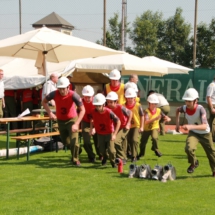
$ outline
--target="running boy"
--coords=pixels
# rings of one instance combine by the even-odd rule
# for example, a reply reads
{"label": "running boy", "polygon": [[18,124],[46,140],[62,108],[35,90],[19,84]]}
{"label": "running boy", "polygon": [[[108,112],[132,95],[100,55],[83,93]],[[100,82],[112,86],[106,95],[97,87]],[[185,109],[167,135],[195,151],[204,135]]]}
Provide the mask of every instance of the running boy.
{"label": "running boy", "polygon": [[158,137],[159,131],[158,133],[159,125],[159,121],[163,116],[164,121],[168,121],[168,123],[171,119],[167,116],[163,114],[159,108],[157,108],[157,104],[160,102],[155,94],[150,94],[147,99],[148,103],[148,107],[144,112],[144,131],[142,134],[140,148],[140,152],[139,157],[144,156],[145,154],[146,145],[148,141],[149,136],[153,137],[152,138],[152,146],[151,150],[154,151],[157,156],[161,158],[162,154],[158,149]]}
{"label": "running boy", "polygon": [[135,90],[132,88],[128,88],[125,92],[125,96],[126,100],[125,107],[131,111],[133,115],[132,118],[131,122],[131,126],[127,136],[128,145],[130,145],[131,153],[131,160],[132,162],[136,161],[138,153],[138,149],[139,135],[142,131],[143,133],[144,117],[142,107],[140,103],[138,102],[136,102],[136,95],[137,97]]}
{"label": "running boy", "polygon": [[[96,159],[96,156],[93,150],[91,142],[91,137],[89,133],[90,129],[90,123],[91,115],[91,111],[95,108],[92,102],[93,101],[94,89],[89,85],[87,85],[83,88],[82,93],[83,97],[82,100],[86,111],[82,120],[81,125],[83,139],[84,145],[83,145],[85,150],[87,153],[89,161],[90,162],[94,163]],[[94,142],[96,151],[98,154],[99,156],[99,152],[97,144],[96,133],[93,137]]]}
{"label": "running boy", "polygon": [[129,132],[131,120],[132,118],[132,112],[125,107],[117,103],[118,99],[118,95],[114,92],[113,91],[109,93],[108,93],[106,97],[107,105],[116,115],[120,120],[121,121],[121,125],[118,133],[117,134],[115,142],[116,156],[116,157],[121,159],[125,165],[127,159],[126,155],[124,152],[123,148],[122,143],[127,137],[128,132]]}
{"label": "running boy", "polygon": [[[115,163],[116,153],[115,149],[114,144],[115,139],[120,127],[121,123],[119,119],[110,109],[105,107],[105,104],[106,100],[104,95],[100,93],[98,93],[93,99],[93,104],[95,107],[91,113],[92,119],[90,123],[90,134],[92,135],[96,132],[97,134],[99,150],[101,155],[103,156],[102,165],[106,165],[107,157],[107,152],[109,156],[109,157],[112,167],[116,167]],[[93,128],[93,124],[95,128],[94,130]]]}
{"label": "running boy", "polygon": [[177,108],[176,113],[176,131],[179,131],[179,119],[180,113],[185,113],[185,116],[189,124],[183,125],[183,129],[189,131],[188,136],[186,140],[185,152],[187,153],[188,159],[188,163],[190,163],[190,165],[187,170],[188,173],[193,173],[195,168],[199,167],[199,162],[196,157],[195,155],[195,151],[197,148],[198,141],[201,144],[207,155],[212,172],[212,176],[215,177],[215,149],[213,143],[212,136],[210,132],[210,128],[207,120],[206,113],[206,112],[203,106],[197,104],[199,96],[197,91],[193,88],[189,88],[191,89],[186,90],[183,97],[181,98],[185,101],[185,105],[182,106]]}

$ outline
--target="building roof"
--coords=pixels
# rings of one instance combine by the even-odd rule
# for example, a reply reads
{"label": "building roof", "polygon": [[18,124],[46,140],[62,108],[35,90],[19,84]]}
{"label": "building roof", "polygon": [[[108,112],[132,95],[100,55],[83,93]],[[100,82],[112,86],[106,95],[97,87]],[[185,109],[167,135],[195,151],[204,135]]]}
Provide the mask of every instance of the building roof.
{"label": "building roof", "polygon": [[31,25],[34,27],[42,27],[44,25],[48,27],[54,26],[57,27],[61,27],[69,29],[74,29],[74,26],[72,25],[64,19],[54,12],[53,12],[50,14],[38,21]]}

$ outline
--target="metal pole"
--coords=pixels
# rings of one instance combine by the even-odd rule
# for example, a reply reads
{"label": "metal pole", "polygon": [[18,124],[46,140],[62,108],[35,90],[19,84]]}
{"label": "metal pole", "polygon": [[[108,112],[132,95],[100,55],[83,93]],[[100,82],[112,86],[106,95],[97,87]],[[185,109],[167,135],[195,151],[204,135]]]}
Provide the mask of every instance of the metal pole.
{"label": "metal pole", "polygon": [[124,39],[124,46],[126,49],[126,45],[127,39],[126,41],[127,35],[127,31],[126,33],[127,27],[127,0],[125,0],[125,19],[124,23],[125,27],[124,36],[125,34]]}
{"label": "metal pole", "polygon": [[22,25],[21,12],[21,0],[19,0],[19,31],[21,35],[22,33]]}
{"label": "metal pole", "polygon": [[125,0],[122,0],[122,19],[121,34],[121,50],[124,51],[125,47],[124,48],[124,44],[125,38],[124,40],[125,32]]}
{"label": "metal pole", "polygon": [[198,5],[198,0],[195,0],[195,10],[194,25],[194,35],[193,50],[193,68],[195,68],[196,64],[196,49],[197,35],[197,19]]}
{"label": "metal pole", "polygon": [[103,16],[104,14],[103,21],[103,46],[106,46],[106,0],[104,0],[104,12]]}

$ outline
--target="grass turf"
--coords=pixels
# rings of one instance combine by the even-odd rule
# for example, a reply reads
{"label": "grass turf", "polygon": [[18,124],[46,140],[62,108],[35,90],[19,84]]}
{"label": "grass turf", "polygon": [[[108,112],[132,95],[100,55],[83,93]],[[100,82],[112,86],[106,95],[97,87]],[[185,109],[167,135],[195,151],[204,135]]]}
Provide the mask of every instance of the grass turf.
{"label": "grass turf", "polygon": [[[29,163],[26,160],[26,155],[21,156],[20,160],[16,160],[16,157],[10,157],[10,159],[0,158],[0,190],[1,194],[0,209],[0,214],[97,214],[153,214],[213,214],[215,209],[213,184],[215,179],[211,177],[211,172],[207,158],[200,144],[196,152],[200,165],[193,174],[189,174],[185,171],[189,165],[184,150],[186,135],[166,135],[159,137],[159,147],[164,156],[157,158],[151,150],[151,143],[148,141],[146,154],[145,158],[137,162],[137,164],[147,163],[153,168],[156,164],[165,165],[170,162],[175,166],[177,173],[177,179],[166,183],[162,183],[158,181],[147,180],[143,180],[136,178],[128,178],[129,162],[125,165],[123,174],[118,174],[116,168],[111,168],[110,163],[106,167],[102,167],[99,160],[94,164],[88,164],[86,154],[84,150],[80,156],[81,163],[81,167],[75,167],[70,164],[70,151],[65,152],[62,150],[58,152],[43,152],[31,154]],[[5,148],[5,136],[1,136],[0,140],[0,149]],[[15,142],[11,142],[11,148]]]}

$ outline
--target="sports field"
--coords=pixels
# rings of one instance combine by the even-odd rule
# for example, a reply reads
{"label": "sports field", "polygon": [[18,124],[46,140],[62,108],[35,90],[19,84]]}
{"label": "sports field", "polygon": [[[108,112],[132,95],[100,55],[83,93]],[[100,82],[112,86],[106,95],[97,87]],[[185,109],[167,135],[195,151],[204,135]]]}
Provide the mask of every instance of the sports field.
{"label": "sports field", "polygon": [[[4,214],[8,215],[13,214],[63,214],[61,215],[70,214],[80,215],[97,214],[101,215],[122,214],[145,214],[149,215],[174,214],[214,214],[215,208],[214,200],[215,198],[215,180],[212,176],[208,161],[200,144],[196,152],[200,164],[193,174],[189,174],[186,172],[188,165],[184,149],[186,135],[173,135],[169,134],[159,138],[160,151],[164,154],[161,158],[156,157],[150,149],[152,144],[148,142],[146,154],[145,158],[137,162],[138,165],[145,163],[150,165],[152,169],[156,164],[165,165],[169,162],[176,168],[177,174],[177,180],[164,183],[152,180],[143,180],[136,178],[128,178],[128,174],[130,162],[125,165],[123,174],[118,174],[116,168],[112,168],[109,163],[106,167],[102,167],[99,160],[94,164],[88,163],[85,151],[80,155],[81,167],[75,167],[70,164],[70,151],[65,152],[62,150],[58,152],[42,152],[35,154],[31,154],[29,163],[26,160],[26,156],[22,155],[19,161],[14,156],[7,160],[4,158],[0,158],[0,193],[1,197],[0,206],[0,214]],[[0,136],[0,149],[5,148],[5,136]],[[11,147],[15,145],[11,141]]]}

